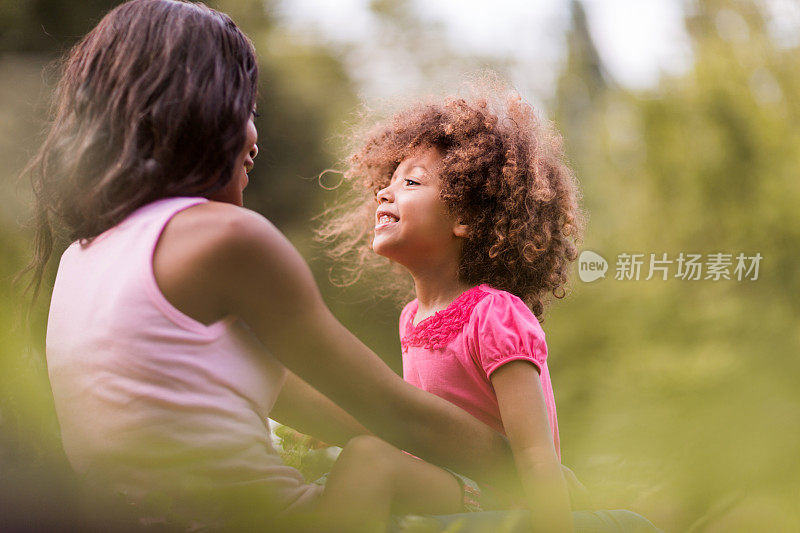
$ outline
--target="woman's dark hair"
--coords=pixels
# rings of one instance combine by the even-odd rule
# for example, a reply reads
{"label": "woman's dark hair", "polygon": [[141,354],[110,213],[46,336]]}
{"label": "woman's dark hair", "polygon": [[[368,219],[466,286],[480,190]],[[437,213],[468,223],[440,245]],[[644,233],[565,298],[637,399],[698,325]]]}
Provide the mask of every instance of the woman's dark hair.
{"label": "woman's dark hair", "polygon": [[224,187],[232,179],[236,157],[246,143],[246,125],[255,104],[258,72],[253,45],[229,17],[202,4],[173,0],[132,0],[113,9],[65,57],[62,76],[55,91],[50,128],[45,141],[25,171],[30,177],[35,198],[35,235],[33,260],[22,273],[32,271],[35,301],[45,267],[52,252],[54,230],[63,226],[70,241],[88,241],[120,222],[134,210],[157,199],[175,196],[207,196]]}

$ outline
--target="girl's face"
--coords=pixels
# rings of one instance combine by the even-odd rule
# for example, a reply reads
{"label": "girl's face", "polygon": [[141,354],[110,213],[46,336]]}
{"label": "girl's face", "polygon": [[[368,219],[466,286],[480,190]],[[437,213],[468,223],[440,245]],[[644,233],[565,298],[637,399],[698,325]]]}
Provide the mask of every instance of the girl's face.
{"label": "girl's face", "polygon": [[407,267],[426,264],[437,264],[439,259],[458,258],[461,242],[460,238],[466,236],[466,226],[461,225],[453,215],[449,214],[440,196],[439,172],[442,162],[442,155],[436,147],[422,147],[399,164],[393,175],[389,185],[377,193],[378,206],[376,212],[373,251]]}
{"label": "girl's face", "polygon": [[257,140],[257,131],[251,114],[246,126],[246,140],[245,145],[237,157],[233,175],[230,181],[226,186],[209,197],[212,200],[235,204],[239,206],[243,206],[243,191],[246,187],[248,183],[248,174],[254,165],[254,159],[258,153]]}

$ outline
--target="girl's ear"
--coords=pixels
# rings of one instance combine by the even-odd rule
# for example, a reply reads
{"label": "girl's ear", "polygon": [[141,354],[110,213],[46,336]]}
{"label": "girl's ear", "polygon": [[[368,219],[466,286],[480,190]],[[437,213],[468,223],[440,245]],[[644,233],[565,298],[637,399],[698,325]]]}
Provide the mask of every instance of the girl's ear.
{"label": "girl's ear", "polygon": [[460,238],[464,238],[468,237],[469,233],[469,227],[459,222],[454,225],[453,230],[454,235]]}

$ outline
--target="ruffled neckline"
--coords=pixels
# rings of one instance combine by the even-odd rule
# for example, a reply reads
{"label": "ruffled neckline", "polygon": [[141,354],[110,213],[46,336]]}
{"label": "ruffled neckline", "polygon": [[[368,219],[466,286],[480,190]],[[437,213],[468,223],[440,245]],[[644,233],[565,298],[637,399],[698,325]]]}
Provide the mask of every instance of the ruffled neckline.
{"label": "ruffled neckline", "polygon": [[414,307],[409,315],[406,327],[406,333],[401,340],[401,344],[404,350],[411,346],[420,347],[427,349],[440,349],[447,345],[461,330],[469,318],[476,304],[489,293],[482,289],[482,285],[478,285],[464,292],[445,308],[424,319],[414,326],[413,322],[418,310],[418,301],[415,300]]}

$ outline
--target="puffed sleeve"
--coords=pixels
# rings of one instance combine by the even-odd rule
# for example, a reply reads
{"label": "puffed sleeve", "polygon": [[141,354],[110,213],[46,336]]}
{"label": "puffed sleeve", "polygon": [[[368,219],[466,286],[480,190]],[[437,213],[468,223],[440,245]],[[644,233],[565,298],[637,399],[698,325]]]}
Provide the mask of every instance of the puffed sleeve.
{"label": "puffed sleeve", "polygon": [[548,356],[544,333],[536,317],[519,297],[504,291],[495,291],[480,301],[473,311],[470,327],[472,350],[477,362],[488,377],[498,368],[507,363],[517,360],[527,360],[534,364],[540,373]]}

